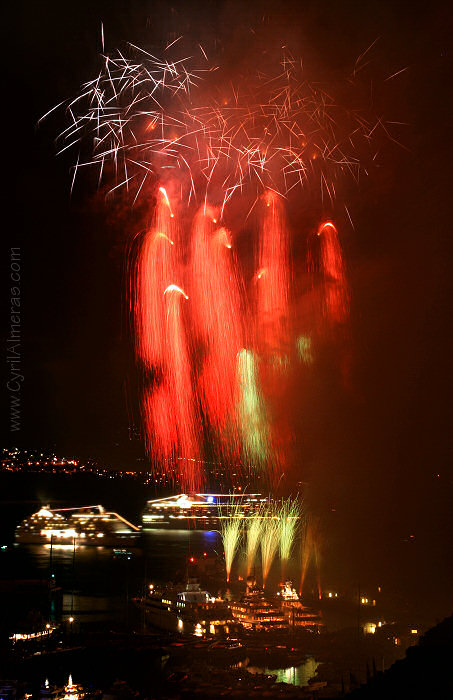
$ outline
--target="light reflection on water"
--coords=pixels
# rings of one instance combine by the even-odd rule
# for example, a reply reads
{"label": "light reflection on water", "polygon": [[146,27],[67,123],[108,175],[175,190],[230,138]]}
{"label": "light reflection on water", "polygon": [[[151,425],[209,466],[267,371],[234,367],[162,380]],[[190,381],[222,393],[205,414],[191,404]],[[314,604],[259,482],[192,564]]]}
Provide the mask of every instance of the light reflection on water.
{"label": "light reflection on water", "polygon": [[6,550],[0,553],[0,578],[48,578],[52,572],[57,584],[65,590],[77,589],[90,594],[101,594],[110,591],[123,591],[127,583],[133,590],[143,583],[144,579],[165,582],[174,579],[176,573],[183,577],[190,557],[202,558],[204,551],[210,555],[220,551],[219,536],[217,532],[169,531],[155,530],[145,532],[138,542],[138,547],[125,546],[120,540],[116,552],[114,547],[80,545],[76,542],[75,550],[73,544],[53,544],[52,548],[47,544],[10,544]]}
{"label": "light reflection on water", "polygon": [[72,544],[27,544],[21,543],[9,544],[5,550],[0,551],[0,580],[17,579],[52,580],[62,590],[63,617],[74,615],[85,622],[95,622],[99,620],[124,618],[126,602],[136,595],[141,595],[149,582],[162,582],[184,580],[186,576],[187,566],[190,557],[201,560],[205,551],[210,555],[221,550],[218,532],[170,531],[154,530],[145,532],[138,542],[138,547],[126,546],[119,540],[117,548],[104,546],[89,546],[76,543]]}
{"label": "light reflection on water", "polygon": [[301,687],[307,686],[309,682],[315,675],[320,662],[315,660],[313,657],[308,657],[301,665],[284,668],[276,669],[251,666],[244,666],[249,673],[256,674],[267,674],[276,676],[276,682],[282,682]]}

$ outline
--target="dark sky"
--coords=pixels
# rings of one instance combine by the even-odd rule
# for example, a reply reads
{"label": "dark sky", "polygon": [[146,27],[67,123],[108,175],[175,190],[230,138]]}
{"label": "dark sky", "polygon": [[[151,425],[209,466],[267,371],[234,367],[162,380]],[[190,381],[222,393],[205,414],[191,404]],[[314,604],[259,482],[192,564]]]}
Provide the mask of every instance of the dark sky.
{"label": "dark sky", "polygon": [[[109,49],[126,40],[153,48],[182,32],[203,42],[217,39],[232,68],[256,60],[256,45],[249,41],[251,27],[262,27],[263,16],[273,43],[276,36],[301,49],[307,63],[322,76],[348,73],[358,55],[378,38],[371,56],[370,81],[375,79],[375,110],[381,116],[410,124],[397,132],[404,149],[389,140],[381,144],[380,166],[358,185],[345,187],[355,226],[344,231],[352,295],[351,327],[347,348],[350,358],[350,389],[344,390],[336,362],[336,340],[323,347],[315,374],[309,382],[302,379],[287,400],[303,438],[294,474],[309,481],[314,505],[328,514],[328,568],[348,567],[350,577],[375,576],[398,567],[400,587],[411,586],[426,598],[447,596],[452,573],[447,550],[451,542],[451,375],[452,339],[450,289],[452,255],[449,135],[451,124],[451,97],[449,3],[320,0],[316,2],[176,3],[125,1],[64,3],[47,0],[9,5],[4,66],[7,76],[3,160],[9,186],[4,212],[3,250],[6,261],[1,293],[9,309],[9,247],[21,246],[23,408],[21,433],[8,434],[8,422],[4,422],[6,444],[51,445],[76,454],[92,454],[111,466],[133,466],[142,444],[128,441],[127,384],[133,406],[135,374],[124,311],[124,249],[137,224],[132,213],[127,224],[97,196],[88,177],[69,198],[71,158],[54,159],[53,138],[61,126],[57,117],[36,130],[37,119],[53,105],[77,92],[81,83],[95,74],[100,46],[100,25],[103,20]],[[293,225],[307,220],[295,203],[289,207]],[[384,84],[381,79],[407,66],[403,75]],[[8,392],[4,390],[4,406],[8,414]]]}

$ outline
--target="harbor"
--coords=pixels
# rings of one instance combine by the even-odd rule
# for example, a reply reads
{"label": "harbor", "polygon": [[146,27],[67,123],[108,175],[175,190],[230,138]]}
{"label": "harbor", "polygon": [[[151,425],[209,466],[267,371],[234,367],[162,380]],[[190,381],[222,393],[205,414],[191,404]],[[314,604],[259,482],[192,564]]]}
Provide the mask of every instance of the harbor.
{"label": "harbor", "polygon": [[[386,623],[370,635],[355,626],[356,609],[349,606],[350,629],[340,630],[331,610],[343,604],[328,590],[322,600],[315,598],[316,587],[302,599],[289,579],[280,584],[280,561],[275,557],[269,570],[265,589],[261,586],[262,572],[259,559],[254,574],[246,577],[246,559],[234,566],[227,583],[222,531],[190,528],[142,528],[131,546],[126,546],[120,536],[115,540],[96,538],[103,543],[87,544],[86,539],[71,533],[65,538],[54,537],[56,515],[71,513],[84,514],[85,522],[111,523],[98,518],[114,511],[98,507],[93,514],[86,508],[54,511],[49,507],[38,517],[35,530],[45,541],[31,544],[19,537],[3,546],[0,552],[2,571],[6,573],[0,592],[9,599],[11,624],[7,643],[10,667],[19,678],[27,678],[31,685],[23,690],[37,698],[102,697],[102,693],[128,693],[133,687],[146,694],[152,672],[154,697],[167,698],[179,693],[182,698],[202,697],[210,700],[220,695],[263,698],[277,696],[292,698],[336,697],[365,683],[371,673],[380,673],[404,653],[405,642],[416,642]],[[40,693],[47,678],[54,689],[49,693]],[[68,675],[73,674],[75,690],[68,691]],[[137,675],[138,659],[146,671]],[[51,536],[41,535],[48,525]],[[120,515],[114,523],[124,523]],[[239,519],[247,528],[246,518]]]}

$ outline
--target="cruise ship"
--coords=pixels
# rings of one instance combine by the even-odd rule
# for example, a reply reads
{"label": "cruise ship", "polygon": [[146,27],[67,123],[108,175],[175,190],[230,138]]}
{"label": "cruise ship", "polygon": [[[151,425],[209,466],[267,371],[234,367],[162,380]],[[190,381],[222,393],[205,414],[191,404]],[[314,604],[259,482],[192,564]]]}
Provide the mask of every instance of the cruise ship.
{"label": "cruise ship", "polygon": [[129,545],[135,543],[140,532],[140,529],[115,512],[108,512],[100,505],[75,508],[54,509],[44,507],[24,520],[16,529],[15,538],[17,542],[36,544],[65,544],[77,542],[78,545],[113,546],[120,544]]}
{"label": "cruise ship", "polygon": [[225,518],[237,517],[246,519],[256,514],[261,506],[268,502],[267,498],[258,493],[245,494],[194,493],[190,494],[181,494],[164,498],[148,501],[142,516],[143,527],[146,529],[163,528],[161,529],[219,530],[221,520]]}

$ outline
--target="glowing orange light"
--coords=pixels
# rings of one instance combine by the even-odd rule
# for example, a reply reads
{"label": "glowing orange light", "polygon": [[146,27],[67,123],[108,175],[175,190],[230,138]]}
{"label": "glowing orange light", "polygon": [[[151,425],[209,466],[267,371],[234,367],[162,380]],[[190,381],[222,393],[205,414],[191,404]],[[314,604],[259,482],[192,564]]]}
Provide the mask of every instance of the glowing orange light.
{"label": "glowing orange light", "polygon": [[164,187],[160,186],[162,187],[159,187],[159,193],[160,191],[163,195],[166,203],[170,211],[170,215],[172,219],[174,216],[172,211],[169,199],[166,191]]}
{"label": "glowing orange light", "polygon": [[174,243],[166,234],[162,233],[156,233],[155,238],[163,238],[168,241],[171,245],[174,245]]}
{"label": "glowing orange light", "polygon": [[216,240],[224,244],[226,248],[231,249],[232,247],[230,240],[230,233],[226,228],[222,227],[215,232],[213,240]]}
{"label": "glowing orange light", "polygon": [[170,292],[176,292],[184,296],[187,301],[189,298],[181,288],[174,284],[170,284],[164,291],[164,295]]}
{"label": "glowing orange light", "polygon": [[276,196],[274,192],[270,190],[266,190],[263,196],[266,206],[268,207],[276,201]]}
{"label": "glowing orange light", "polygon": [[332,228],[335,232],[336,230],[336,228],[332,222],[328,220],[320,225],[318,229],[317,235],[320,236],[324,230],[324,229],[328,228]]}

